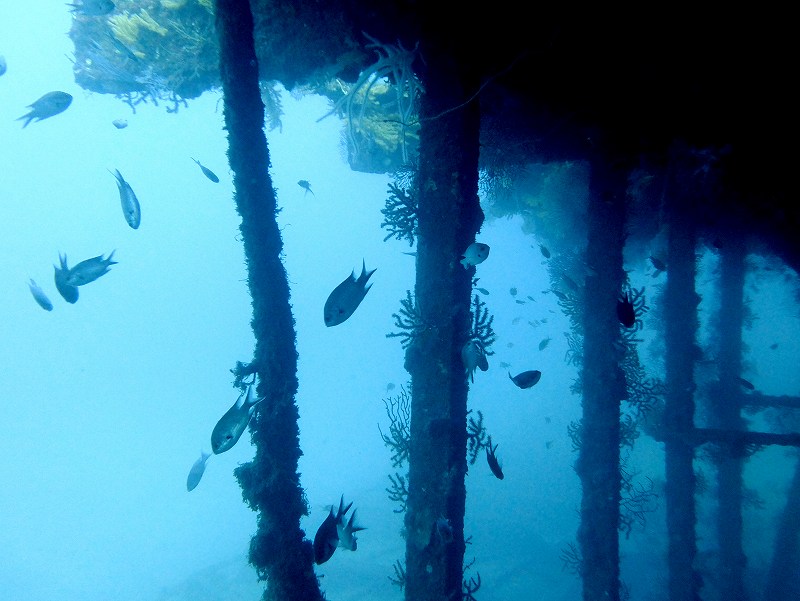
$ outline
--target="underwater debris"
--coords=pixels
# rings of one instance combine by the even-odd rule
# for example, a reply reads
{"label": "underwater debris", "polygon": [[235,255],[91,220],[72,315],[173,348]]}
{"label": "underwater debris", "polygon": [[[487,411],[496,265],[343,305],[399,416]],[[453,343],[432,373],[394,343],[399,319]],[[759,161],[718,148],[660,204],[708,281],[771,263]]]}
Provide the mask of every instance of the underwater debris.
{"label": "underwater debris", "polygon": [[409,242],[409,246],[413,246],[416,237],[418,221],[417,216],[418,207],[417,200],[409,188],[403,189],[392,183],[388,183],[388,196],[384,208],[380,210],[384,217],[381,227],[387,229],[389,233],[384,238],[384,242],[393,237],[399,240],[405,239]]}

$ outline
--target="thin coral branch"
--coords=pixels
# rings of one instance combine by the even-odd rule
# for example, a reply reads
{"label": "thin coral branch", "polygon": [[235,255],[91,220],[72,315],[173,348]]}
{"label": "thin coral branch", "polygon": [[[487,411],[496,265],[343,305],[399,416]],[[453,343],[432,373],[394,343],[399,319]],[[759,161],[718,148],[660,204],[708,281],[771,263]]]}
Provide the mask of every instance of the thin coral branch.
{"label": "thin coral branch", "polygon": [[473,316],[472,329],[469,338],[478,340],[480,342],[484,352],[488,356],[495,354],[490,348],[492,344],[496,341],[496,335],[492,327],[494,316],[490,315],[484,303],[480,298],[480,296],[476,294],[473,299],[472,316]]}
{"label": "thin coral branch", "polygon": [[416,237],[417,225],[417,201],[410,188],[404,189],[392,183],[389,183],[389,195],[385,204],[385,208],[380,211],[385,216],[381,226],[390,232],[384,237],[384,242],[393,237],[400,240],[404,239],[409,242],[409,246],[413,246]]}
{"label": "thin coral branch", "polygon": [[394,476],[390,475],[388,476],[391,482],[391,486],[385,489],[389,495],[390,500],[400,503],[400,509],[393,510],[394,513],[404,513],[407,509],[408,491],[406,479],[403,475],[396,473]]}
{"label": "thin coral branch", "polygon": [[410,290],[407,290],[407,294],[405,299],[401,300],[401,308],[398,313],[392,314],[396,327],[400,328],[401,332],[394,332],[386,334],[386,337],[400,337],[402,349],[406,349],[411,345],[418,334],[427,328],[422,319],[421,314],[412,295]]}
{"label": "thin coral branch", "polygon": [[384,434],[379,425],[379,429],[383,442],[392,452],[392,466],[396,468],[401,467],[409,457],[411,437],[410,432],[411,400],[404,387],[401,387],[400,395],[383,400],[390,422],[388,434]]}

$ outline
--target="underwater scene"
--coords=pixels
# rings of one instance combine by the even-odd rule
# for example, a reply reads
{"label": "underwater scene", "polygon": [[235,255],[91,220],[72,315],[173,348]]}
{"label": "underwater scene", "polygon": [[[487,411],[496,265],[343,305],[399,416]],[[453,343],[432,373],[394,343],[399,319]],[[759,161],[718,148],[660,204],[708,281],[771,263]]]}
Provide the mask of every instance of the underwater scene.
{"label": "underwater scene", "polygon": [[[647,134],[553,92],[532,110],[530,65],[581,36],[546,37],[543,24],[477,60],[473,30],[440,39],[446,19],[414,2],[293,2],[258,0],[34,0],[0,5],[0,257],[5,299],[0,406],[0,600],[163,601],[620,601],[787,601],[800,598],[800,246],[796,242],[797,208],[787,208],[780,184],[743,169],[740,148],[751,141],[715,125],[695,136],[666,122]],[[752,181],[764,182],[766,197],[750,199]]]}

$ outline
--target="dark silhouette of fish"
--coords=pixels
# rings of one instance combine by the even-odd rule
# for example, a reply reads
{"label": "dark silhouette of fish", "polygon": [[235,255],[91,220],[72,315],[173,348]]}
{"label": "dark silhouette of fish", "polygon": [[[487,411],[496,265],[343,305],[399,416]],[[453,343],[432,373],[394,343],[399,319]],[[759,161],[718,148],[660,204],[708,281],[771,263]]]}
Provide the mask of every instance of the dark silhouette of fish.
{"label": "dark silhouette of fish", "polygon": [[510,372],[508,372],[509,377],[515,385],[522,389],[526,389],[531,387],[538,383],[541,377],[541,372],[538,370],[527,370],[515,376],[511,376]]}
{"label": "dark silhouette of fish", "polygon": [[755,386],[749,381],[743,378],[737,376],[737,380],[741,386],[748,390],[752,391],[755,390]]}
{"label": "dark silhouette of fish", "polygon": [[219,183],[219,179],[217,175],[212,171],[203,165],[196,159],[192,157],[192,159],[200,168],[203,174],[211,181],[215,183]]}
{"label": "dark silhouette of fish", "polygon": [[304,198],[309,193],[311,193],[313,197],[314,196],[315,196],[314,192],[311,190],[311,186],[309,182],[306,180],[300,180],[297,182],[299,186],[305,190],[304,194]]}
{"label": "dark silhouette of fish", "polygon": [[333,290],[326,301],[324,308],[324,319],[326,326],[330,327],[341,324],[349,318],[360,304],[373,284],[367,283],[370,277],[377,269],[366,271],[364,262],[362,260],[362,271],[358,278],[355,277],[355,270]]}
{"label": "dark silhouette of fish", "polygon": [[112,13],[116,6],[112,0],[80,0],[79,2],[66,4],[70,7],[70,13],[86,16],[102,16]]}
{"label": "dark silhouette of fish", "polygon": [[551,254],[547,247],[542,244],[540,244],[540,250],[542,254],[544,257],[549,259],[551,256]]}
{"label": "dark silhouette of fish", "polygon": [[488,464],[493,474],[500,480],[504,480],[504,475],[502,469],[496,456],[496,450],[498,446],[496,443],[493,447],[492,445],[490,436],[486,448],[486,455]]}
{"label": "dark silhouette of fish", "polygon": [[28,106],[31,110],[26,114],[18,118],[17,120],[25,119],[24,128],[33,120],[42,120],[51,117],[64,111],[68,108],[71,103],[73,98],[70,94],[59,91],[53,91],[44,95]]}
{"label": "dark silhouette of fish", "polygon": [[627,292],[626,291],[625,295],[618,300],[616,309],[618,318],[623,327],[630,328],[634,326],[636,319],[635,309],[631,301]]}
{"label": "dark silhouette of fish", "polygon": [[68,271],[65,281],[68,286],[80,286],[85,285],[94,281],[109,272],[110,266],[118,263],[112,259],[115,251],[112,251],[106,259],[101,255],[82,261]]}
{"label": "dark silhouette of fish", "polygon": [[652,275],[653,278],[657,277],[663,272],[667,269],[666,264],[660,259],[654,256],[650,256],[649,258],[654,268],[654,271]]}
{"label": "dark silhouette of fish", "polygon": [[54,278],[56,287],[60,295],[68,302],[72,304],[76,303],[79,297],[79,290],[77,286],[71,285],[67,282],[70,272],[67,262],[67,256],[59,254],[60,267],[54,266]]}
{"label": "dark silhouette of fish", "polygon": [[332,506],[328,515],[318,529],[315,535],[313,545],[315,563],[319,565],[329,560],[332,556],[339,544],[339,526],[343,524],[344,517],[352,505],[352,502],[345,506],[342,495],[337,512],[335,514]]}

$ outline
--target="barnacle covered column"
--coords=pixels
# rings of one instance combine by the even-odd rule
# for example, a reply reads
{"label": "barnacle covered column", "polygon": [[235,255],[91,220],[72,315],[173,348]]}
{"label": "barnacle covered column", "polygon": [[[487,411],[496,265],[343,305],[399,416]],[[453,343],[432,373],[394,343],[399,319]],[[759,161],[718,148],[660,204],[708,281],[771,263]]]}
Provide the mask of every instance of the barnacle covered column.
{"label": "barnacle covered column", "polygon": [[313,550],[300,527],[300,518],[308,512],[297,470],[300,454],[298,420],[299,414],[294,399],[298,387],[296,339],[287,276],[280,257],[283,245],[276,218],[278,211],[275,192],[268,170],[270,159],[264,129],[264,107],[259,90],[258,67],[254,46],[252,15],[249,0],[216,0],[216,24],[220,45],[220,69],[224,95],[224,112],[229,144],[228,156],[234,179],[236,205],[242,220],[240,227],[245,251],[253,310],[252,325],[256,341],[252,368],[259,376],[258,395],[266,398],[259,405],[251,425],[252,440],[256,448],[255,459],[236,468],[245,501],[258,513],[258,528],[251,541],[249,558],[260,579],[269,583],[263,598],[268,601],[319,601],[323,599],[313,568]]}
{"label": "barnacle covered column", "polygon": [[[474,268],[466,269],[459,262],[460,256],[474,240],[484,218],[478,199],[479,114],[477,102],[463,103],[479,88],[479,80],[466,71],[470,62],[456,62],[422,43],[420,47],[426,62],[422,78],[426,90],[420,109],[421,128],[419,149],[417,267],[415,294],[422,326],[407,349],[406,366],[411,375],[412,387],[408,497],[406,519],[406,568],[405,597],[410,601],[444,601],[462,598],[467,432],[467,380],[460,353],[471,329],[470,298]],[[437,520],[448,520],[453,534],[436,528]]]}
{"label": "barnacle covered column", "polygon": [[620,599],[618,530],[621,492],[620,453],[620,402],[627,396],[625,376],[620,366],[623,349],[620,338],[620,326],[616,309],[624,278],[622,253],[625,239],[624,231],[627,179],[630,169],[626,162],[615,162],[599,154],[591,162],[590,195],[588,213],[587,261],[589,274],[585,281],[584,340],[584,361],[582,373],[582,407],[581,446],[575,469],[582,483],[581,517],[578,538],[582,559],[583,597],[584,601],[616,601]]}
{"label": "barnacle covered column", "polygon": [[694,359],[697,355],[698,307],[700,299],[695,289],[696,271],[696,240],[692,208],[698,200],[698,192],[691,176],[696,166],[690,163],[688,149],[676,148],[673,152],[666,187],[666,197],[669,204],[668,262],[669,270],[664,298],[666,389],[664,419],[665,438],[666,514],[668,537],[669,601],[698,601],[702,582],[694,569],[694,562],[697,552],[695,529],[696,524],[694,459],[695,451],[690,434],[694,427]]}

